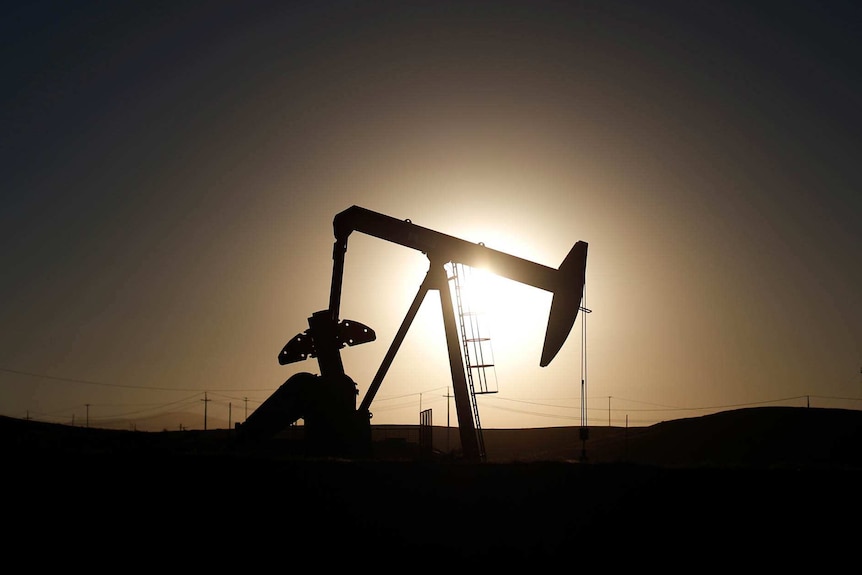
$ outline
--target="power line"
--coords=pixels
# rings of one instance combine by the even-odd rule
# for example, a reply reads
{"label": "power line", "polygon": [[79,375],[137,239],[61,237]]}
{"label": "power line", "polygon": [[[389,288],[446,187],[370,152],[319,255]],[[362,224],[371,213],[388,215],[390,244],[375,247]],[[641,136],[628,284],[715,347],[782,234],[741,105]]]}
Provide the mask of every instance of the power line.
{"label": "power line", "polygon": [[[101,409],[98,417],[90,417],[89,406],[98,406],[103,407],[107,405],[88,401],[63,410],[54,410],[53,414],[66,413],[77,408],[86,408],[88,422],[140,415],[147,412],[157,415],[183,404],[189,408],[199,394],[205,394],[206,402],[215,401],[220,405],[228,405],[206,395],[209,390],[182,388],[169,388],[150,386],[114,384],[96,381],[47,375],[1,367],[0,371],[24,376],[108,387],[162,391],[185,391],[195,393],[193,397],[187,397],[174,402],[152,404],[134,404],[132,410],[115,414],[107,415]],[[850,397],[815,395],[801,395],[797,396],[754,402],[701,406],[671,406],[612,396],[618,402],[628,402],[654,406],[650,408],[621,409],[616,407],[613,412],[665,413],[674,412],[714,411],[793,401],[815,399],[827,401],[862,402],[862,397]],[[490,395],[483,398],[486,406],[490,408],[544,418],[574,420],[578,419],[575,415],[543,413],[536,411],[507,408],[493,404],[504,401],[563,410],[576,410],[578,405],[560,405],[563,401],[578,402],[580,398],[554,398],[547,401],[526,400]],[[391,402],[395,400],[406,400],[422,393],[410,393],[401,395],[379,398],[375,410],[379,413],[394,411],[416,405],[409,401]],[[245,402],[247,418],[248,397],[241,398],[215,393],[228,400],[237,399]],[[433,403],[446,400],[446,396],[435,396],[428,399]],[[247,392],[255,390],[215,390],[224,392],[237,391]],[[599,411],[603,408],[590,408],[586,411]],[[52,416],[48,413],[41,413],[41,417]],[[583,407],[586,407],[586,398],[583,398]],[[33,416],[28,409],[27,418]],[[271,388],[258,391],[270,392]],[[434,389],[446,389],[442,387]]]}
{"label": "power line", "polygon": [[[48,375],[0,367],[0,371],[25,376],[66,382],[109,387],[163,391],[205,392],[205,389],[191,388],[181,388],[177,387],[171,388],[152,386],[121,384],[101,382],[90,380]],[[215,389],[209,391],[232,392],[243,392],[250,391],[267,392],[272,391],[272,388],[250,390],[243,388],[229,388],[227,389]]]}

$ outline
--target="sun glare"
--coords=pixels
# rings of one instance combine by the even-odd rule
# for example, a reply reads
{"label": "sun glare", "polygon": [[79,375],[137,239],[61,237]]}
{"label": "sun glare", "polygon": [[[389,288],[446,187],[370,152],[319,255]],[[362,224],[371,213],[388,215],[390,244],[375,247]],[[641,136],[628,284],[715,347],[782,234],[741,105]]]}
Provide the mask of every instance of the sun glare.
{"label": "sun glare", "polygon": [[463,349],[465,368],[468,376],[476,393],[495,393],[497,389],[495,366],[491,336],[491,327],[487,316],[488,306],[494,303],[492,299],[493,290],[490,285],[490,274],[483,270],[460,264],[450,264],[449,269],[450,286]]}
{"label": "sun glare", "polygon": [[468,371],[472,371],[476,392],[492,393],[498,391],[496,367],[502,362],[505,370],[537,364],[549,311],[550,295],[542,291],[496,275],[488,271],[459,264],[450,265],[449,274],[454,307],[465,355],[464,359]]}

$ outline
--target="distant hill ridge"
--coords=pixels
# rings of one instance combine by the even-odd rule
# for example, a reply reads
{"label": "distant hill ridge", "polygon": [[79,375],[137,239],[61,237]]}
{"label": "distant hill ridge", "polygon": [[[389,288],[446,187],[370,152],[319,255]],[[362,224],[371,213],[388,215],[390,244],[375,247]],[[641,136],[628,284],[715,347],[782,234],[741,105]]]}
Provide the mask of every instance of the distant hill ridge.
{"label": "distant hill ridge", "polygon": [[[590,427],[587,441],[581,441],[580,427],[562,427],[483,430],[487,462],[575,461],[597,463],[632,463],[667,466],[768,467],[862,467],[862,410],[788,407],[758,407],[726,411],[704,416],[674,420],[638,428]],[[141,448],[174,453],[225,451],[234,444],[233,431],[226,429],[150,432],[79,427],[0,416],[0,446],[7,454],[118,453]],[[374,426],[377,441],[398,442],[407,446],[418,443],[418,426]],[[433,446],[437,452],[456,451],[459,443],[457,428],[434,427]]]}

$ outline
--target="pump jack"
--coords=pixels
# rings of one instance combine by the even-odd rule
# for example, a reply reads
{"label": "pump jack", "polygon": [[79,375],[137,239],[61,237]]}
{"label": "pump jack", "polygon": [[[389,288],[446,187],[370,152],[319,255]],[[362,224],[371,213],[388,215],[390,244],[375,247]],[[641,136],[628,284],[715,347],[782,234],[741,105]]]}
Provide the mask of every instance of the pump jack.
{"label": "pump jack", "polygon": [[[335,215],[333,225],[335,238],[329,308],[312,314],[308,319],[309,328],[291,339],[280,352],[278,360],[281,365],[312,358],[317,358],[320,374],[300,373],[293,375],[237,428],[243,438],[258,439],[272,437],[299,419],[304,419],[307,450],[312,455],[353,457],[366,455],[371,445],[370,406],[428,291],[437,290],[440,296],[463,458],[474,461],[482,458],[465,373],[464,364],[445,265],[460,263],[548,291],[553,295],[540,363],[541,368],[549,365],[564,344],[580,310],[585,279],[587,242],[577,241],[557,270],[473,243],[354,205]],[[357,385],[344,372],[340,351],[344,347],[375,341],[377,335],[371,328],[353,320],[339,320],[344,265],[348,239],[354,230],[420,251],[429,259],[429,269],[402,323],[360,405],[356,409]]]}

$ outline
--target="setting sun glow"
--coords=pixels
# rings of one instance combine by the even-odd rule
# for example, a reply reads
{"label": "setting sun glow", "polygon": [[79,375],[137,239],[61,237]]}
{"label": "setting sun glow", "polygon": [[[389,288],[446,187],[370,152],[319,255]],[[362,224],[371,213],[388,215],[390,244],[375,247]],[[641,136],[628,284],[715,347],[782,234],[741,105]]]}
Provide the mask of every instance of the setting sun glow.
{"label": "setting sun glow", "polygon": [[[246,418],[293,374],[318,371],[315,360],[280,366],[278,351],[328,305],[333,271],[333,216],[355,205],[557,270],[576,241],[589,242],[589,423],[647,425],[743,405],[781,404],[855,408],[862,406],[862,265],[859,102],[858,9],[854,3],[670,3],[609,2],[238,3],[18,3],[7,18],[4,117],[4,196],[0,253],[6,281],[0,283],[0,403],[5,414],[44,421],[143,428],[229,427]],[[550,364],[543,349],[554,293],[482,271],[463,295],[480,321],[469,362],[489,367],[477,386],[483,426],[492,428],[560,426],[580,424],[581,314]],[[373,381],[430,267],[422,250],[355,233],[346,258],[340,316],[373,328],[376,341],[342,350],[344,369],[363,393]],[[433,408],[435,422],[445,421],[452,376],[437,287],[422,305],[373,403],[374,424],[416,424],[421,409]]]}
{"label": "setting sun glow", "polygon": [[500,292],[494,291],[489,272],[460,264],[449,264],[450,285],[457,321],[460,328],[460,335],[463,351],[463,360],[468,380],[472,385],[475,393],[493,393],[497,391],[497,385],[492,340],[492,332],[486,309],[496,307],[495,297]]}

